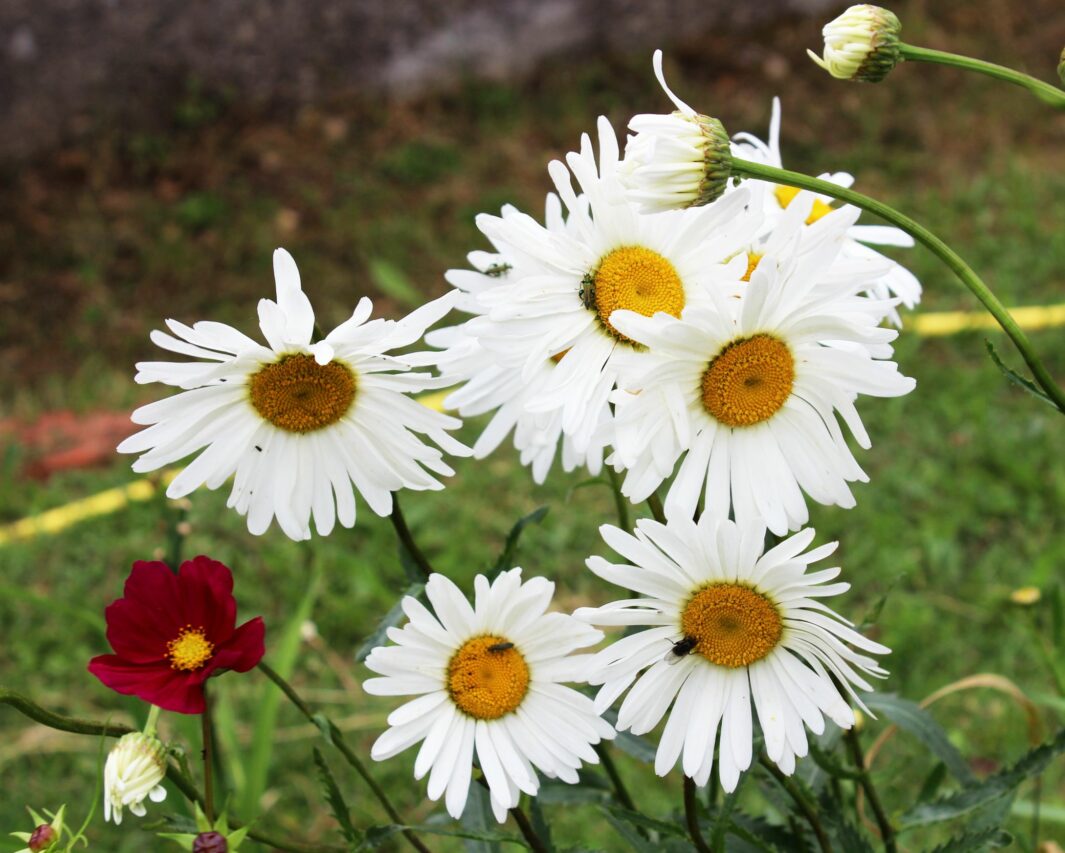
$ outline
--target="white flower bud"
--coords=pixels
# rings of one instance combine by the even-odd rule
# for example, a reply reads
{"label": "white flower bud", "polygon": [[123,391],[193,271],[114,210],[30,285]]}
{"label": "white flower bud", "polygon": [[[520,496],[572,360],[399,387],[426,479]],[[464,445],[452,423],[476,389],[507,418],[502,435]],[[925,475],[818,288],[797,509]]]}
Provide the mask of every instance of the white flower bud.
{"label": "white flower bud", "polygon": [[808,50],[808,55],[820,66],[839,79],[867,82],[880,82],[900,60],[899,34],[901,30],[901,23],[895,14],[884,8],[869,4],[853,5],[822,29],[825,45],[823,58]]}
{"label": "white flower bud", "polygon": [[662,51],[656,49],[653,62],[656,75],[664,90],[678,108],[670,115],[644,114],[635,116],[628,125],[635,135],[629,137],[619,175],[626,188],[628,198],[647,213],[705,205],[717,199],[724,191],[731,169],[731,154],[728,136],[720,121],[698,113],[674,95],[665,82],[662,70]]}
{"label": "white flower bud", "polygon": [[164,745],[155,737],[139,732],[132,732],[121,737],[109,754],[104,769],[104,816],[106,821],[113,819],[116,825],[121,824],[123,808],[128,807],[135,816],[142,817],[147,813],[143,803],[146,797],[157,804],[165,799],[167,793],[161,784],[166,772],[166,751]]}

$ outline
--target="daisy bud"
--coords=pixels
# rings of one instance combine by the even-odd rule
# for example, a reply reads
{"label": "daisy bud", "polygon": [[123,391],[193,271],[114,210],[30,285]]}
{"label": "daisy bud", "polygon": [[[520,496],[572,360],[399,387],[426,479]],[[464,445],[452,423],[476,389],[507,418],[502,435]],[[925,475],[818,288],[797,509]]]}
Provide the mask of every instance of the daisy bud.
{"label": "daisy bud", "polygon": [[166,772],[166,748],[156,737],[140,732],[133,732],[123,736],[109,753],[104,770],[104,816],[106,821],[113,819],[116,825],[121,824],[123,808],[128,806],[130,811],[139,818],[147,814],[143,802],[146,798],[157,803],[165,800],[166,792],[161,784]]}
{"label": "daisy bud", "polygon": [[41,824],[33,831],[28,840],[28,847],[31,853],[40,853],[48,850],[57,841],[59,837],[55,829],[49,824]]}
{"label": "daisy bud", "polygon": [[228,853],[229,848],[227,840],[225,836],[217,832],[204,832],[197,835],[192,844],[192,853]]}
{"label": "daisy bud", "polygon": [[851,6],[840,16],[827,24],[823,29],[825,45],[823,58],[808,50],[808,55],[835,78],[865,82],[880,82],[900,60],[899,34],[902,26],[896,15],[887,9],[869,4]]}
{"label": "daisy bud", "polygon": [[628,125],[635,135],[629,137],[620,174],[630,200],[641,206],[643,213],[708,205],[723,194],[731,170],[730,140],[720,120],[698,113],[674,95],[665,82],[662,70],[662,51],[656,50],[653,63],[657,79],[678,109],[669,115],[645,114],[635,116]]}

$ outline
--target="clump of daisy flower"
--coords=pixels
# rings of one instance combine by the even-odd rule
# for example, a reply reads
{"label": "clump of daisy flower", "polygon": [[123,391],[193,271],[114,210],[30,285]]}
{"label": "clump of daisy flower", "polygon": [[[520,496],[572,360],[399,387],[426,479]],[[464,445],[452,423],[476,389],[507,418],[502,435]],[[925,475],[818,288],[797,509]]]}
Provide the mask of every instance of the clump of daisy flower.
{"label": "clump of daisy flower", "polygon": [[[821,285],[822,276],[831,268],[840,242],[825,241],[802,253],[795,242],[758,261],[746,282],[728,291],[710,288],[711,306],[693,306],[679,319],[660,314],[650,318],[619,311],[612,320],[623,333],[648,348],[647,371],[633,382],[632,391],[616,392],[615,452],[608,462],[627,473],[621,489],[634,503],[645,500],[677,469],[664,503],[667,517],[694,517],[704,492],[706,511],[743,522],[761,518],[777,536],[799,528],[809,519],[805,495],[822,504],[852,507],[855,502],[847,483],[868,480],[854,458],[836,418],[838,412],[862,448],[871,444],[854,404],[859,394],[888,397],[906,394],[916,385],[889,360],[897,331],[878,326],[885,308],[868,298],[847,291]],[[735,271],[750,263],[741,257],[737,259]]]}
{"label": "clump of daisy flower", "polygon": [[150,337],[159,347],[200,360],[191,362],[146,362],[138,364],[138,383],[159,382],[181,388],[182,393],[135,410],[132,421],[150,426],[119,444],[119,452],[143,454],[133,464],[134,471],[150,471],[199,453],[167,488],[168,497],[181,498],[204,484],[213,490],[235,477],[228,505],[247,517],[249,531],[261,535],[275,518],[285,534],[294,539],[309,539],[311,517],[320,535],[329,535],[337,519],[346,528],[356,523],[356,490],[377,515],[388,515],[392,509],[392,491],[444,488],[433,475],[453,475],[440,450],[423,443],[419,433],[453,455],[468,455],[469,450],[446,433],[461,422],[417,404],[408,394],[440,386],[439,380],[424,372],[411,371],[411,359],[388,352],[411,345],[452,307],[451,295],[428,303],[400,321],[369,320],[373,303],[361,298],[352,316],[321,340],[314,343],[315,317],[291,255],[279,248],[273,256],[278,301],[264,299],[259,302],[259,326],[267,343],[266,347],[227,325],[203,321],[190,326],[168,319],[169,334],[156,330]]}
{"label": "clump of daisy flower", "polygon": [[111,750],[104,766],[104,821],[113,820],[116,825],[121,824],[123,816],[123,809],[127,807],[134,816],[142,817],[146,815],[145,800],[157,803],[165,800],[166,792],[161,783],[166,773],[166,748],[156,737],[146,732],[132,732],[123,736]]}
{"label": "clump of daisy flower", "polygon": [[618,713],[617,727],[640,735],[650,731],[668,714],[655,759],[655,773],[663,776],[679,761],[685,775],[704,786],[711,776],[717,742],[719,779],[725,791],[732,791],[752,760],[753,709],[762,730],[767,756],[789,775],[808,750],[807,729],[816,734],[824,732],[826,717],[844,729],[854,725],[856,715],[840,691],[840,684],[855,704],[864,707],[853,689],[872,690],[865,677],[887,675],[868,654],[886,654],[890,650],[863,637],[819,600],[844,593],[850,584],[830,582],[840,574],[838,567],[809,572],[808,567],[832,554],[836,542],[807,551],[815,531],[806,529],[763,553],[765,528],[757,523],[737,523],[705,514],[696,522],[681,518],[664,525],[645,519],[639,521],[634,535],[607,524],[600,528],[605,542],[627,562],[617,565],[595,555],[586,562],[592,573],[639,596],[575,612],[575,616],[598,626],[627,626],[627,635],[594,655],[591,682],[602,685],[594,703],[602,713],[627,691]]}
{"label": "clump of daisy flower", "polygon": [[674,94],[666,84],[662,67],[662,50],[655,50],[652,65],[659,83],[677,109],[670,115],[644,114],[634,116],[628,125],[635,135],[629,137],[620,173],[630,199],[638,204],[643,212],[648,213],[710,204],[723,194],[731,171],[731,158],[728,134],[719,120],[698,113]]}
{"label": "clump of daisy flower", "polygon": [[435,614],[413,597],[407,595],[401,604],[410,621],[402,628],[389,628],[388,635],[395,645],[375,648],[366,660],[367,667],[383,677],[367,679],[363,688],[373,695],[416,696],[387,717],[391,728],[379,737],[370,752],[375,760],[385,760],[421,742],[413,773],[418,780],[428,774],[428,797],[434,801],[444,796],[448,814],[460,818],[466,802],[475,757],[489,787],[491,806],[498,821],[503,822],[523,792],[534,796],[540,787],[537,772],[575,784],[581,763],[599,763],[593,746],[615,733],[594,709],[592,701],[562,682],[583,682],[589,656],[570,654],[600,642],[602,633],[569,615],[547,612],[555,584],[538,576],[522,583],[520,568],[502,572],[494,581],[477,575],[473,607],[452,582],[440,574],[431,575],[425,590]]}
{"label": "clump of daisy flower", "polygon": [[900,59],[899,35],[901,31],[901,23],[895,14],[884,8],[869,4],[860,4],[849,7],[846,11],[823,28],[824,44],[823,58],[808,49],[808,55],[821,67],[838,79],[866,82],[880,82],[893,69]]}

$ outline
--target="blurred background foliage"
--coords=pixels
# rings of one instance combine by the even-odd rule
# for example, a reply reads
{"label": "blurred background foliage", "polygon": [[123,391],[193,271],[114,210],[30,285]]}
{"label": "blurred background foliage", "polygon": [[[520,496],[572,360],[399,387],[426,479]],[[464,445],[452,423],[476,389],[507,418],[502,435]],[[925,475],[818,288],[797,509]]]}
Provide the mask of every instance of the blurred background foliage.
{"label": "blurred background foliage", "polygon": [[[122,412],[159,394],[132,384],[133,361],[155,355],[146,335],[165,318],[226,320],[255,335],[254,302],[272,292],[269,253],[280,244],[292,251],[324,328],[343,320],[362,294],[391,317],[446,289],[441,273],[486,243],[473,226],[474,215],[510,203],[539,215],[548,186],[546,163],[572,149],[603,113],[620,129],[632,114],[668,107],[650,71],[650,44],[644,50],[561,53],[511,82],[470,79],[422,98],[351,92],[292,109],[250,107],[232,93],[190,78],[162,94],[153,119],[93,128],[55,147],[0,167],[0,524],[133,480],[127,459],[32,478],[34,454],[19,429],[48,412]],[[1065,720],[1060,648],[1053,647],[1054,597],[1065,561],[1065,471],[1060,416],[1006,382],[987,358],[981,333],[926,339],[902,333],[898,363],[919,385],[906,399],[862,403],[874,448],[860,457],[872,483],[856,486],[856,510],[814,509],[819,541],[840,538],[839,560],[854,588],[840,608],[894,650],[885,688],[916,700],[975,672],[1008,675],[1036,705],[1047,731]],[[902,65],[879,87],[833,82],[803,56],[835,7],[809,18],[794,15],[742,32],[687,33],[667,55],[667,75],[681,97],[736,130],[766,133],[771,95],[783,97],[785,165],[811,173],[844,170],[858,174],[857,188],[894,204],[948,239],[1010,306],[1061,302],[1065,293],[1065,120],[1020,90],[944,68]],[[268,622],[268,656],[278,656],[284,635],[301,646],[292,679],[367,752],[389,706],[362,694],[353,652],[406,586],[389,525],[361,506],[358,526],[314,543],[317,568],[276,530],[256,540],[224,505],[225,493],[194,494],[186,553],[209,553],[234,567],[242,619],[261,612]],[[177,509],[157,499],[52,536],[0,546],[0,683],[24,690],[58,712],[134,721],[143,709],[105,690],[84,671],[88,657],[104,651],[102,608],[118,595],[131,561],[164,553]],[[505,448],[483,463],[462,460],[445,493],[403,496],[408,519],[436,566],[462,584],[493,563],[514,520],[545,504],[549,515],[524,532],[517,563],[557,581],[559,609],[603,600],[610,595],[582,567],[588,553],[605,553],[595,528],[614,516],[609,491],[558,472],[537,488]],[[256,738],[254,717],[272,688],[254,674],[220,680],[222,744],[233,760],[227,781],[243,816],[258,805],[264,826],[306,840],[330,838],[334,825],[321,805],[311,752],[317,732],[287,706],[277,709],[277,731]],[[908,41],[999,61],[1050,80],[1065,37],[1065,15],[1058,0],[913,3],[895,4]],[[24,804],[84,812],[93,789],[96,744],[37,727],[7,709],[0,712],[0,831],[25,829]],[[1013,701],[978,688],[945,697],[933,710],[979,775],[1007,764],[1029,744],[1025,716]],[[1015,804],[1011,826],[1028,850],[1038,795],[1041,841],[1065,839],[1065,782],[1059,765]],[[905,736],[896,736],[877,760],[888,808],[899,813],[933,765]],[[927,253],[897,253],[925,284],[923,311],[977,308],[974,300]],[[577,837],[590,849],[623,849],[583,807],[544,804],[560,838]],[[412,753],[374,769],[416,823],[435,811],[412,778]],[[133,822],[118,831],[94,827],[100,850],[139,851],[159,846]],[[383,822],[374,801],[338,761],[331,761],[360,822]],[[680,778],[637,787],[651,812],[664,813],[680,803]],[[1057,377],[1065,377],[1065,349],[1061,329],[1033,333],[1034,344]],[[161,730],[196,747],[195,726],[165,714]],[[1031,585],[1043,594],[1032,606],[1011,603],[1010,592]],[[621,771],[632,782],[650,771],[622,754]],[[910,850],[933,846],[935,831],[906,835]],[[1016,363],[1002,334],[989,333],[1002,355]],[[308,622],[291,624],[302,600]]]}

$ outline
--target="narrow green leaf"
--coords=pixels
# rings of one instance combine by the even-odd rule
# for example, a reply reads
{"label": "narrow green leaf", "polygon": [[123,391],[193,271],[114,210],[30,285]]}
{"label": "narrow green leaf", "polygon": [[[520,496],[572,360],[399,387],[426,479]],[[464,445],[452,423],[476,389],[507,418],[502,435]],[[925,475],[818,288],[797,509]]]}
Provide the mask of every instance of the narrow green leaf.
{"label": "narrow green leaf", "polygon": [[881,713],[900,728],[920,741],[942,762],[956,779],[964,785],[970,785],[978,781],[960,752],[949,740],[946,733],[930,713],[913,702],[892,694],[863,694],[862,699],[874,713]]}
{"label": "narrow green leaf", "polygon": [[549,507],[542,506],[518,520],[511,529],[507,537],[502,551],[494,566],[488,575],[489,579],[493,579],[500,573],[513,567],[519,540],[524,529],[530,524],[540,523],[549,511]]}
{"label": "narrow green leaf", "polygon": [[636,853],[658,853],[659,848],[649,842],[627,822],[606,811],[604,816],[609,823],[623,840],[625,840]]}
{"label": "narrow green leaf", "polygon": [[600,804],[610,802],[614,795],[606,780],[596,775],[582,770],[580,783],[575,785],[553,781],[545,781],[540,788],[537,799],[545,804],[584,804],[591,803]]}
{"label": "narrow green leaf", "polygon": [[[268,681],[263,684],[257,706],[251,744],[248,750],[245,775],[247,782],[242,794],[239,814],[251,816],[258,813],[260,800],[266,789],[280,704],[284,697],[274,684]],[[303,624],[311,615],[321,585],[322,573],[319,563],[313,562],[314,567],[304,595],[276,641],[271,641],[271,666],[286,680],[290,678],[295,667],[301,641],[300,631]]]}
{"label": "narrow green leaf", "polygon": [[405,830],[409,830],[420,835],[434,835],[481,841],[488,841],[514,845],[527,848],[525,841],[517,836],[496,831],[484,832],[453,828],[451,824],[391,825],[370,826],[366,831],[364,839],[358,850],[371,850],[379,848],[395,835]]}
{"label": "narrow green leaf", "polygon": [[381,258],[374,258],[369,261],[368,269],[371,280],[381,292],[396,302],[411,308],[419,306],[424,300],[422,295],[400,268]]}
{"label": "narrow green leaf", "polygon": [[1048,594],[1051,616],[1051,640],[1054,647],[1060,652],[1065,650],[1065,602],[1061,583],[1054,583],[1049,587]]}
{"label": "narrow green leaf", "polygon": [[1051,406],[1057,409],[1056,403],[1038,387],[1035,383],[1019,374],[1005,364],[999,356],[990,340],[985,339],[985,345],[993,362],[1009,381]]}
{"label": "narrow green leaf", "polygon": [[971,815],[979,809],[1012,794],[1022,782],[1042,772],[1055,756],[1065,751],[1065,728],[1052,740],[1030,751],[1012,766],[976,784],[957,793],[932,802],[917,805],[902,816],[901,824],[904,829],[921,826]]}
{"label": "narrow green leaf", "polygon": [[399,601],[392,607],[370,635],[364,640],[355,653],[356,662],[363,662],[375,647],[383,645],[387,638],[388,628],[397,626],[405,617],[402,607],[402,598],[408,595],[419,599],[425,588],[424,582],[419,582],[411,585],[405,590]]}
{"label": "narrow green leaf", "polygon": [[934,798],[946,776],[947,770],[944,762],[937,762],[925,779],[919,791],[916,799],[916,803],[928,802]]}
{"label": "narrow green leaf", "polygon": [[336,820],[345,839],[353,844],[361,843],[363,835],[352,823],[350,811],[333,774],[322,754],[318,747],[313,747],[313,757],[318,770],[327,804]]}
{"label": "narrow green leaf", "polygon": [[1011,844],[1013,839],[1009,833],[1000,829],[990,829],[979,832],[969,833],[951,839],[933,849],[930,853],[980,853],[988,849],[1005,847]]}
{"label": "narrow green leaf", "polygon": [[540,801],[538,797],[529,797],[529,805],[530,819],[534,829],[537,834],[544,843],[548,851],[554,851],[555,848],[550,827],[543,812]]}
{"label": "narrow green leaf", "polygon": [[682,823],[672,823],[649,817],[641,813],[631,811],[615,805],[607,805],[601,808],[607,814],[638,828],[643,828],[655,831],[666,837],[687,837],[687,832]]}
{"label": "narrow green leaf", "polygon": [[[475,782],[471,784],[464,810],[461,819],[461,824],[464,830],[476,834],[484,834],[492,832],[497,825],[492,812],[489,793],[481,784]],[[480,838],[471,837],[466,839],[465,846],[468,853],[500,853],[501,849],[497,840],[487,841]]]}

